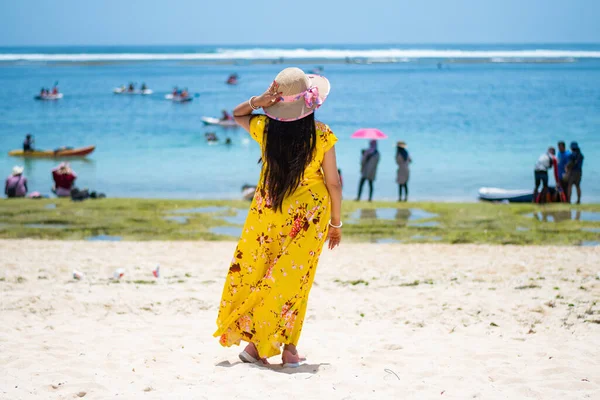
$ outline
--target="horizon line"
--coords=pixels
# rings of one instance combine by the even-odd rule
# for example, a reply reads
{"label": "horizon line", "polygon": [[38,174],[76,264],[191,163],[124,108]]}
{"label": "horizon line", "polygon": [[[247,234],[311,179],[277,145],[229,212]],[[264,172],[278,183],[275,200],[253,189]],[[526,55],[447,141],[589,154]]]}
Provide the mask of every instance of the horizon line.
{"label": "horizon line", "polygon": [[345,46],[400,46],[431,45],[435,46],[440,45],[452,45],[456,46],[465,45],[600,45],[600,42],[585,41],[569,42],[548,42],[524,41],[522,42],[399,42],[395,43],[391,42],[358,42],[354,43],[346,42],[316,43],[239,43],[235,44],[231,43],[191,43],[139,44],[48,44],[0,44],[1,48],[54,47],[150,47],[183,46],[232,47],[241,46],[245,47],[252,46],[267,46],[271,47],[278,46]]}

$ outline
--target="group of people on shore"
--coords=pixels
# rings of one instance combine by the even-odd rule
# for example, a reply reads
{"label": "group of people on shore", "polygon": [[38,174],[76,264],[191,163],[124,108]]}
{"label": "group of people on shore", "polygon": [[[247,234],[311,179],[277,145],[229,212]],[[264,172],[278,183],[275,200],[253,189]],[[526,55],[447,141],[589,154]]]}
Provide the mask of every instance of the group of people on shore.
{"label": "group of people on shore", "polygon": [[[63,162],[51,171],[54,184],[51,191],[58,197],[71,197],[73,190],[76,190],[75,183],[77,176],[68,163]],[[20,198],[27,197],[29,191],[27,178],[24,175],[24,168],[21,166],[14,166],[11,174],[5,179],[5,195],[9,198]],[[28,196],[34,198],[44,197],[38,192],[33,192]]]}
{"label": "group of people on shore", "polygon": [[[372,201],[377,169],[380,159],[380,154],[378,150],[376,140],[370,140],[368,149],[363,149],[361,153],[361,177],[359,182],[358,193],[355,201],[360,201],[365,182],[369,184],[369,193],[368,200]],[[399,188],[399,201],[408,201],[408,183],[410,170],[409,166],[412,160],[407,150],[407,145],[403,140],[396,143],[396,163],[398,167],[397,172],[396,182]]]}
{"label": "group of people on shore", "polygon": [[[556,196],[558,201],[570,203],[572,198],[572,189],[575,185],[577,196],[576,204],[580,204],[581,198],[581,189],[582,171],[584,156],[577,142],[572,141],[568,150],[564,141],[558,141],[558,154],[553,146],[549,147],[547,151],[540,156],[537,161],[534,168],[534,181],[535,181],[533,201],[537,203],[553,201],[553,192]],[[548,171],[555,165],[558,178],[556,192],[552,191],[548,184]],[[542,187],[541,193],[539,190],[540,184]]]}

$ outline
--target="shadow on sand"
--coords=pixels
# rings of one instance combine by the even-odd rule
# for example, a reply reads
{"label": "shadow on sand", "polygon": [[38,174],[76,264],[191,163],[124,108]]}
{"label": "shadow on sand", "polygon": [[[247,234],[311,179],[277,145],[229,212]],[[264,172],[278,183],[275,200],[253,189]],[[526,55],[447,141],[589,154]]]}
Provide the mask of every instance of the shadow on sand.
{"label": "shadow on sand", "polygon": [[239,361],[231,363],[231,362],[227,360],[220,362],[215,365],[219,367],[229,368],[236,367],[240,365],[244,365],[251,368],[255,368],[269,370],[280,373],[289,374],[305,373],[312,374],[316,374],[321,366],[329,365],[328,363],[312,364],[306,363],[302,363],[299,367],[295,368],[283,368],[282,364],[270,364],[266,365],[260,364],[250,364]]}

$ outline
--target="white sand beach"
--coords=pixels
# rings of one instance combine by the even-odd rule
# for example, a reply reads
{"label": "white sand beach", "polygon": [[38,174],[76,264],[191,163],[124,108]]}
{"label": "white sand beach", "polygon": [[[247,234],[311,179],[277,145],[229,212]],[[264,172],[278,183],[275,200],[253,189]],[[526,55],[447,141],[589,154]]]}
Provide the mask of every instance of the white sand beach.
{"label": "white sand beach", "polygon": [[[100,242],[0,240],[0,399],[235,399],[470,399],[600,399],[600,248],[417,244],[413,245],[344,243],[335,251],[325,250],[317,272],[299,350],[308,356],[307,364],[297,369],[283,369],[275,356],[270,367],[242,364],[237,357],[240,347],[224,348],[212,336],[222,287],[235,244],[230,242]],[[125,268],[125,274],[119,283],[110,280],[116,268]],[[71,278],[74,268],[86,274],[80,282]],[[154,278],[151,271],[160,263],[161,278]]]}

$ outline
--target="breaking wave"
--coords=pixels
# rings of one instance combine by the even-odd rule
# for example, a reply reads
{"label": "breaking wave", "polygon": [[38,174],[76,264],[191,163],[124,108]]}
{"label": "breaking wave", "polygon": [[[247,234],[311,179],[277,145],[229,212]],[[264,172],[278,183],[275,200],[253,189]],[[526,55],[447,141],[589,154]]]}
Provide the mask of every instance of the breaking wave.
{"label": "breaking wave", "polygon": [[544,61],[600,58],[600,51],[566,50],[481,50],[401,49],[397,48],[381,49],[350,50],[338,49],[282,49],[264,48],[242,49],[221,49],[212,52],[182,53],[137,53],[133,52],[121,53],[81,53],[77,54],[59,53],[0,53],[0,61],[7,62],[27,61],[32,62],[84,62],[107,61],[196,61],[277,60],[281,59],[296,60],[364,60],[376,62],[408,62],[422,60],[478,60],[487,62]]}

